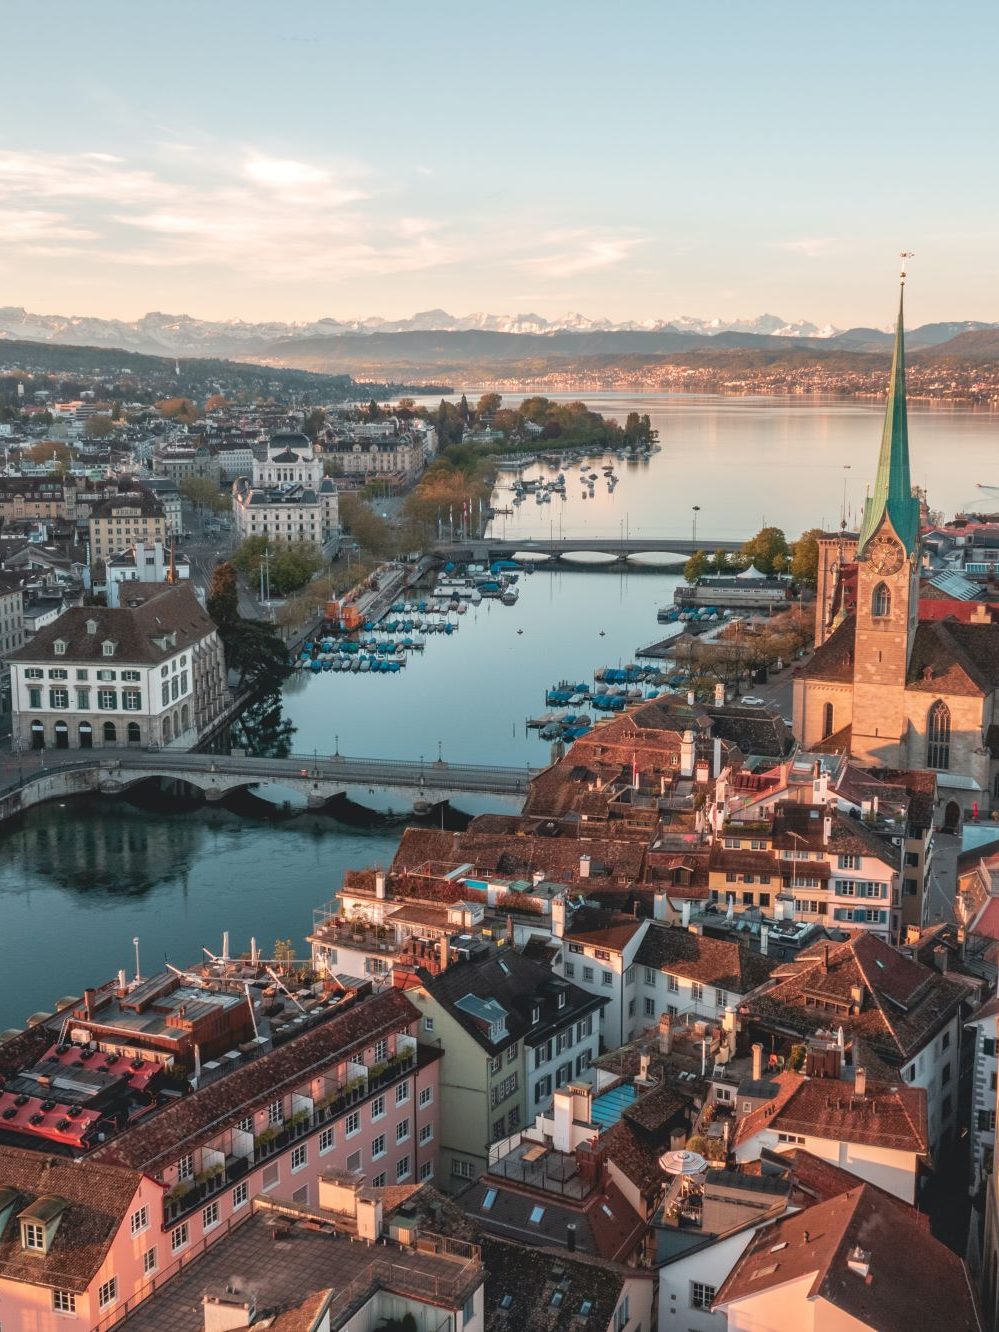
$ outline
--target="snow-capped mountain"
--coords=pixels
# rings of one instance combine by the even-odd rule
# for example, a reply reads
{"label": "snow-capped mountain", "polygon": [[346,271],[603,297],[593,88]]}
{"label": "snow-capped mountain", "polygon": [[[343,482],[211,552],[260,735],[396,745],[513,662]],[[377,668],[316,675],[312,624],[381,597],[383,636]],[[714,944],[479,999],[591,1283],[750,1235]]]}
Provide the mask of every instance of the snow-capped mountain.
{"label": "snow-capped mountain", "polygon": [[647,332],[675,331],[707,336],[730,332],[796,337],[833,337],[838,331],[830,326],[820,327],[806,321],[789,322],[770,313],[744,320],[703,319],[692,317],[618,322],[571,312],[560,318],[548,319],[536,313],[496,314],[478,312],[456,317],[439,308],[416,313],[411,318],[391,320],[374,317],[344,321],[332,317],[300,322],[249,322],[241,320],[212,321],[154,311],[132,321],[90,317],[34,314],[18,307],[0,307],[0,339],[15,339],[116,348],[152,354],[219,356],[243,355],[280,340],[378,333],[483,331],[541,336],[558,333]]}

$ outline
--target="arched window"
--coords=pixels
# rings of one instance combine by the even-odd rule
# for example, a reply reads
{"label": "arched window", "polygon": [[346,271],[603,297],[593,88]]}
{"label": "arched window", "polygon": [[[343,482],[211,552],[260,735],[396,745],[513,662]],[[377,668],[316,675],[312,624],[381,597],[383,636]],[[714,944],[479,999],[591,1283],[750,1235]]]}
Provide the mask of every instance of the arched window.
{"label": "arched window", "polygon": [[874,589],[872,595],[871,610],[872,618],[888,618],[891,613],[891,593],[885,582],[880,582]]}
{"label": "arched window", "polygon": [[127,730],[127,739],[129,744],[137,744],[141,742],[141,732],[139,724],[133,721],[128,723]]}
{"label": "arched window", "polygon": [[927,767],[941,770],[949,769],[951,720],[948,706],[941,700],[937,700],[930,708],[927,717]]}
{"label": "arched window", "polygon": [[823,715],[822,738],[823,740],[832,735],[834,727],[834,717],[833,704],[830,702],[825,702],[823,709]]}
{"label": "arched window", "polygon": [[105,744],[115,744],[117,740],[117,733],[115,723],[110,721],[106,721],[103,726],[103,739]]}

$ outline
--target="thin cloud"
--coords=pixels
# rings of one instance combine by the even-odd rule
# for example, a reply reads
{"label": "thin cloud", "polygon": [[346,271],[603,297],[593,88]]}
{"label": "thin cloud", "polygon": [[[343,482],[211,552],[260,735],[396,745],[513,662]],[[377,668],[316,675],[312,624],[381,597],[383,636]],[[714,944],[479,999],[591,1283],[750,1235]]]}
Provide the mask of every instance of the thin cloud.
{"label": "thin cloud", "polygon": [[616,233],[594,229],[573,229],[548,232],[541,240],[545,248],[543,253],[518,260],[518,266],[538,276],[564,278],[617,266],[629,260],[636,249],[645,243],[645,237],[632,233]]}
{"label": "thin cloud", "polygon": [[807,237],[799,239],[787,240],[776,243],[776,247],[786,252],[814,258],[828,253],[837,247],[837,238],[827,237]]}

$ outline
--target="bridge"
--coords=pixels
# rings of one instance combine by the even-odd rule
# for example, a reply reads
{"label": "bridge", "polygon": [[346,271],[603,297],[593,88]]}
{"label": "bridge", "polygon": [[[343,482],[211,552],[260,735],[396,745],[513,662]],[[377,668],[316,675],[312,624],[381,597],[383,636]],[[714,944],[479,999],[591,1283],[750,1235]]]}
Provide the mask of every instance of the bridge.
{"label": "bridge", "polygon": [[[741,550],[745,540],[706,538],[693,541],[688,538],[657,538],[630,536],[621,538],[522,538],[515,540],[490,537],[437,543],[432,550],[440,559],[458,562],[485,561],[506,558],[528,562],[535,557],[544,558],[547,563],[557,563],[564,557],[576,554],[599,554],[611,556],[613,564],[628,564],[631,556],[658,554],[688,556],[698,551],[714,552],[720,550],[735,552]],[[610,567],[580,564],[576,567]]]}
{"label": "bridge", "polygon": [[535,768],[451,763],[440,759],[421,761],[311,754],[274,758],[239,755],[218,755],[168,750],[130,750],[110,748],[90,750],[49,750],[7,758],[8,786],[0,788],[0,821],[45,800],[89,793],[119,794],[148,779],[180,780],[202,792],[208,802],[215,803],[231,793],[262,785],[279,785],[303,794],[310,808],[319,809],[330,800],[356,789],[400,791],[416,809],[468,794],[525,798]]}

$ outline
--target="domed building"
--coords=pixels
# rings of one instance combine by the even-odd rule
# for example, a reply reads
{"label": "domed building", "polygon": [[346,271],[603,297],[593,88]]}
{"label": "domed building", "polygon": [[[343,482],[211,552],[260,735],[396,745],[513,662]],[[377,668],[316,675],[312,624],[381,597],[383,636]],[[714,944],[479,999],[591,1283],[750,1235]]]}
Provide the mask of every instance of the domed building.
{"label": "domed building", "polygon": [[274,434],[269,441],[264,458],[255,458],[252,478],[238,477],[233,484],[233,507],[236,529],[240,539],[262,535],[277,541],[291,542],[304,541],[327,547],[339,540],[338,496],[335,481],[323,475],[323,463],[309,439],[303,433],[286,431]]}

